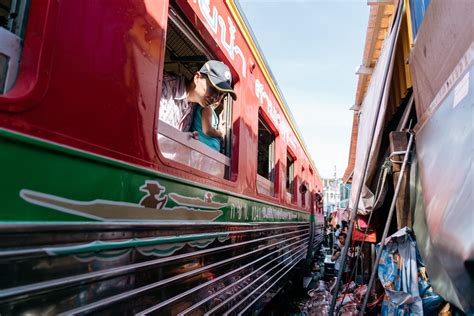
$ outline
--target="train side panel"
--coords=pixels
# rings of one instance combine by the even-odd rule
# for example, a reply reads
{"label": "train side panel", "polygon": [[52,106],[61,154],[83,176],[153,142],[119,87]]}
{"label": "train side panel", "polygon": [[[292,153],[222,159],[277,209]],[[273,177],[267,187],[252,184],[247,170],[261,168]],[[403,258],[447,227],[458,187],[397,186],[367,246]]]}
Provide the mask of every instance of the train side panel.
{"label": "train side panel", "polygon": [[[0,313],[5,315],[22,313],[69,314],[114,312],[147,313],[243,312],[247,308],[257,311],[279,290],[294,267],[321,242],[322,215],[318,212],[314,193],[322,189],[318,176],[297,138],[264,69],[244,34],[231,3],[196,1],[177,1],[179,8],[217,56],[231,65],[239,98],[234,104],[232,128],[233,137],[232,178],[222,179],[204,174],[189,166],[171,164],[162,157],[157,140],[159,127],[158,112],[168,21],[169,3],[165,1],[84,0],[79,7],[75,1],[30,1],[19,74],[14,87],[0,97],[0,196],[2,200],[0,207],[0,284]],[[278,130],[275,162],[277,171],[274,197],[258,193],[256,186],[257,135],[259,112]],[[285,201],[285,163],[288,146],[298,159],[295,166],[296,200]],[[304,182],[307,190],[304,206],[299,190]]]}

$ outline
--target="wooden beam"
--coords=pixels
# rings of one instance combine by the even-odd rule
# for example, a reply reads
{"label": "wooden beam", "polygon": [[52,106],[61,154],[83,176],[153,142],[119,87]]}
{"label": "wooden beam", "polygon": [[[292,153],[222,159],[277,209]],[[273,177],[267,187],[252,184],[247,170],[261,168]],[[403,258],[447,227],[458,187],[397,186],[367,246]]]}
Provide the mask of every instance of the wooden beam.
{"label": "wooden beam", "polygon": [[361,104],[354,104],[348,109],[354,111],[359,111],[361,106]]}
{"label": "wooden beam", "polygon": [[367,60],[364,60],[364,65],[370,65],[373,58],[374,53],[377,41],[378,41],[381,24],[385,9],[383,7],[379,7],[375,9],[377,10],[376,16],[372,33],[372,36],[367,56]]}
{"label": "wooden beam", "polygon": [[394,0],[367,0],[367,5],[371,6],[374,5],[392,5],[394,4]]}
{"label": "wooden beam", "polygon": [[373,71],[373,69],[372,67],[368,67],[363,65],[360,65],[358,69],[356,71],[356,75],[371,75]]}

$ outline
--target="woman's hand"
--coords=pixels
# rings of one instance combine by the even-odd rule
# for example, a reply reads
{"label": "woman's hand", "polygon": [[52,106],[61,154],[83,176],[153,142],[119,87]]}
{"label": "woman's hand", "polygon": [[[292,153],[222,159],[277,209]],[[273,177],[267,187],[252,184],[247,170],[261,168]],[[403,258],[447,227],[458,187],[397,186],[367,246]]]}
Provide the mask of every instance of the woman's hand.
{"label": "woman's hand", "polygon": [[199,133],[196,131],[192,131],[194,132],[190,132],[189,134],[191,138],[198,140],[199,138]]}
{"label": "woman's hand", "polygon": [[226,133],[226,122],[224,121],[220,121],[218,125],[218,128],[217,128],[220,133],[219,139],[220,137],[221,141],[224,141],[224,137]]}

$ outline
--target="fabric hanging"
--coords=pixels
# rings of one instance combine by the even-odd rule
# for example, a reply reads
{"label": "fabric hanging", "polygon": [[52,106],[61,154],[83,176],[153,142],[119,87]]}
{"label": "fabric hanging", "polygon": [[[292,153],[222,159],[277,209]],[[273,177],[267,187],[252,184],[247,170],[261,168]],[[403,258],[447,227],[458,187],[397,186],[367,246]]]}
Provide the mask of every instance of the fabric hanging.
{"label": "fabric hanging", "polygon": [[[435,312],[444,301],[439,295],[434,292],[430,285],[423,262],[417,247],[412,231],[408,228],[404,227],[387,239],[386,245],[383,250],[378,268],[378,276],[385,290],[385,296],[382,305],[382,315],[421,315],[425,314],[430,315]],[[380,250],[380,242],[375,249]]]}

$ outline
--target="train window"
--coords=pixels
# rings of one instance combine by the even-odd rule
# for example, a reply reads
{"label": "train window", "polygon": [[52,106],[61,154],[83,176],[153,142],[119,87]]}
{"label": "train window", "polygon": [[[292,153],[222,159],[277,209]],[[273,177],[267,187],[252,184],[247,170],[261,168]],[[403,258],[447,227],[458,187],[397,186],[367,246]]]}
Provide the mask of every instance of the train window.
{"label": "train window", "polygon": [[258,141],[257,164],[257,188],[258,192],[271,196],[275,195],[274,194],[275,168],[275,135],[261,114],[259,114],[258,127]]}
{"label": "train window", "polygon": [[[220,178],[230,178],[231,154],[232,98],[226,96],[215,110],[218,117],[219,123],[224,122],[226,127],[224,140],[220,145],[220,152],[198,140],[190,137],[190,124],[185,124],[189,127],[179,129],[169,124],[166,118],[164,109],[160,109],[158,129],[158,144],[161,154],[168,159],[202,171]],[[164,78],[179,78],[179,85],[182,85],[184,91],[186,83],[190,82],[205,62],[216,58],[204,44],[198,34],[177,9],[171,6],[169,14],[164,62]],[[163,80],[163,90],[171,87],[165,86],[167,80]],[[200,109],[199,105],[195,104],[193,110]]]}
{"label": "train window", "polygon": [[24,33],[27,17],[28,1],[22,0],[0,0],[0,85],[0,95],[11,89],[17,77],[19,67],[21,52],[21,44],[24,37]]}
{"label": "train window", "polygon": [[288,151],[287,152],[287,156],[286,177],[286,200],[289,204],[290,203],[294,201],[294,183],[295,185],[294,178],[294,165],[295,159],[293,155]]}
{"label": "train window", "polygon": [[303,208],[305,208],[307,203],[306,204],[306,200],[307,196],[306,193],[308,189],[306,182],[303,180],[305,177],[305,169],[306,168],[302,167],[301,172],[302,182],[300,187],[301,199],[301,204]]}
{"label": "train window", "polygon": [[225,122],[225,133],[220,152],[227,157],[231,157],[232,149],[232,144],[231,140],[232,132],[232,109],[233,105],[232,103],[232,99],[228,94],[223,100],[221,104],[217,107],[215,111],[219,118],[219,122]]}

